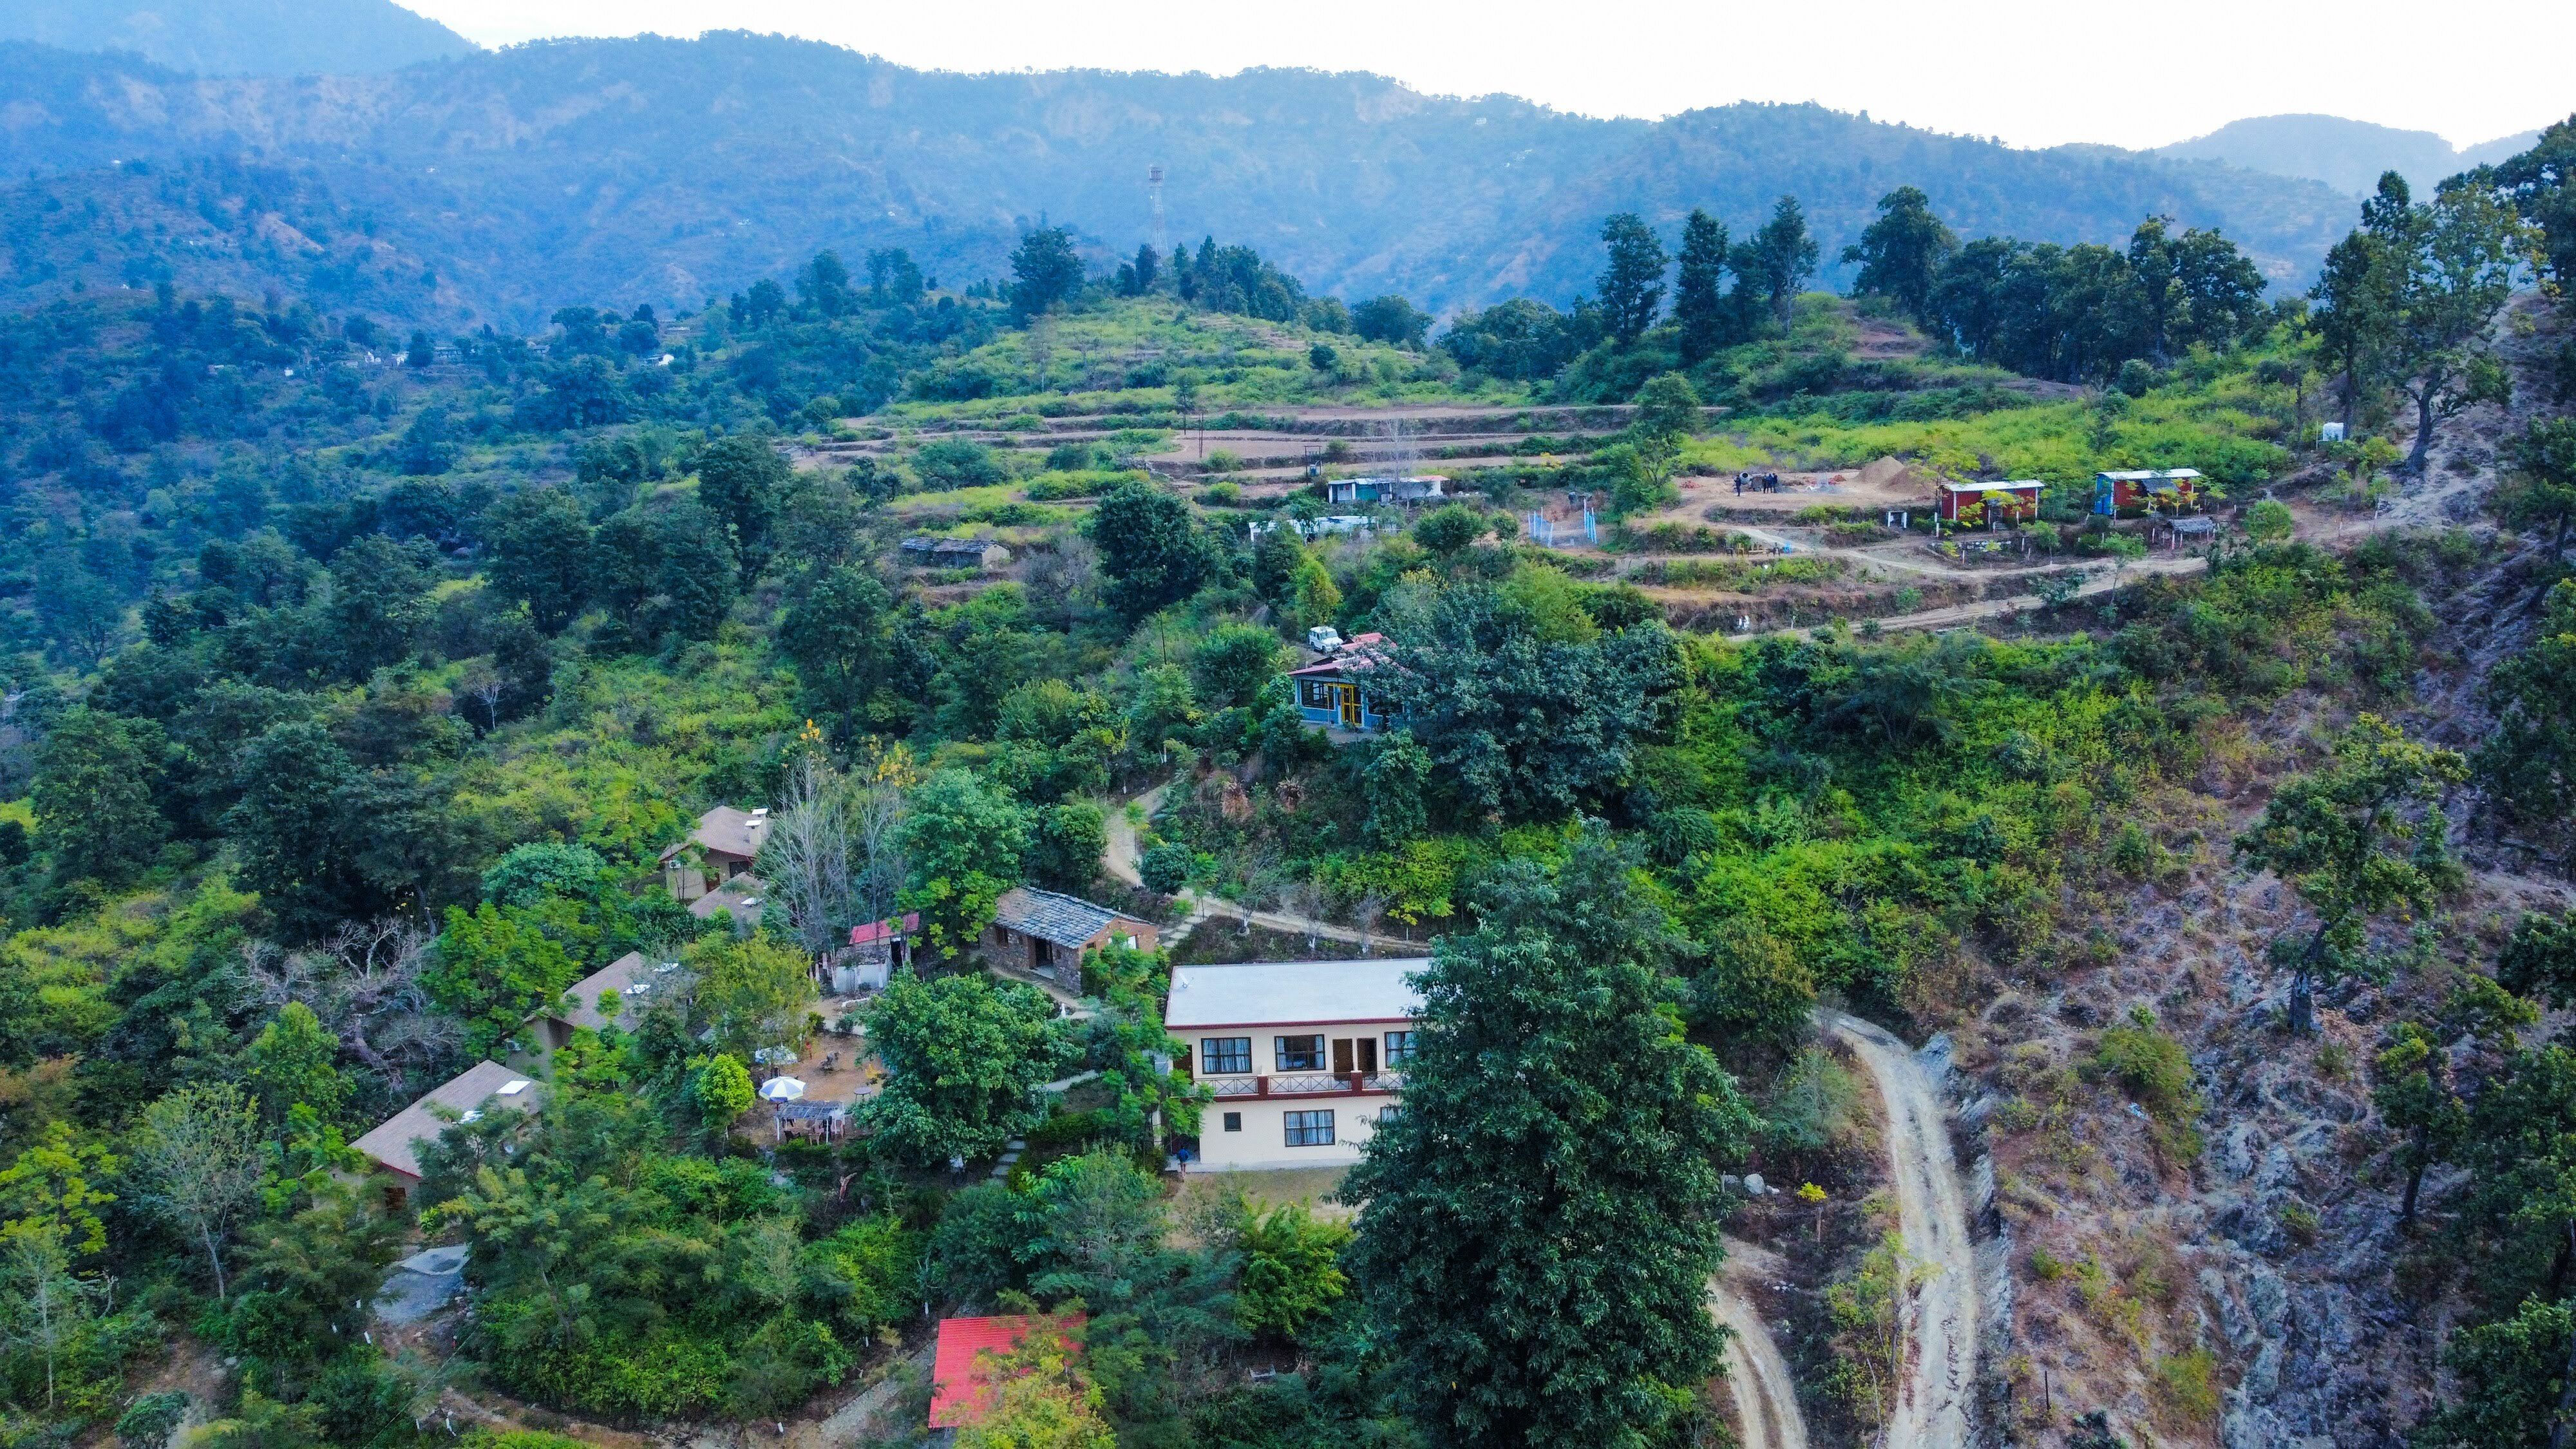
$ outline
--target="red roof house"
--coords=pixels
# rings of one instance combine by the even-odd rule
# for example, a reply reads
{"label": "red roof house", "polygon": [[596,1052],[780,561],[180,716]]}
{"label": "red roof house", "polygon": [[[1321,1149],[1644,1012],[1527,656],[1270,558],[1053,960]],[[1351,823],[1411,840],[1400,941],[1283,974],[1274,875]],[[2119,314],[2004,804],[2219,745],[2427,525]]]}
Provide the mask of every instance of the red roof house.
{"label": "red roof house", "polygon": [[[933,1368],[933,1392],[928,1423],[934,1429],[958,1428],[977,1423],[991,1410],[993,1397],[992,1362],[979,1362],[987,1352],[998,1359],[1013,1353],[1033,1325],[1049,1320],[1023,1315],[943,1319],[939,1325]],[[1086,1320],[1076,1314],[1056,1321],[1077,1329]]]}

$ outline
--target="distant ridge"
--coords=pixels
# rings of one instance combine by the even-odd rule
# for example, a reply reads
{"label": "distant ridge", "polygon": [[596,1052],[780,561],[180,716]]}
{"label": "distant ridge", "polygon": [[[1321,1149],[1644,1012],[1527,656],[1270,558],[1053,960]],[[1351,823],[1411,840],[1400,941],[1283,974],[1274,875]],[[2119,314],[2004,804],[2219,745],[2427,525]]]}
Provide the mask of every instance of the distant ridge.
{"label": "distant ridge", "polygon": [[2215,161],[2268,175],[2317,180],[2353,196],[2371,192],[2383,172],[2396,169],[2419,192],[2459,172],[2500,161],[2530,147],[2538,139],[2537,129],[2458,149],[2436,134],[2317,114],[2289,114],[2237,120],[2203,136],[2148,152],[2178,160]]}
{"label": "distant ridge", "polygon": [[373,73],[473,53],[478,48],[446,26],[385,0],[0,0],[0,40],[26,40],[73,51],[127,51],[170,69],[202,76],[284,76]]}

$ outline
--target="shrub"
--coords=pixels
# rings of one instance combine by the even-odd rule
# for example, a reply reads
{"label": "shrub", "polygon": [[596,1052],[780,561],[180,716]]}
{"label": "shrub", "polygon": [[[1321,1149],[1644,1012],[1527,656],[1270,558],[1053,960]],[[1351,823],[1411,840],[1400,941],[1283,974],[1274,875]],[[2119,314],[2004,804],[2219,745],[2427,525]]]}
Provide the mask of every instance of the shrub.
{"label": "shrub", "polygon": [[1139,874],[1147,888],[1164,895],[1176,894],[1187,885],[1195,862],[1191,850],[1177,842],[1167,842],[1156,846],[1144,854],[1139,863]]}
{"label": "shrub", "polygon": [[944,491],[1006,482],[1008,474],[992,448],[980,442],[961,439],[942,439],[922,445],[912,458],[912,465],[926,491]]}
{"label": "shrub", "polygon": [[2157,1404],[2172,1427],[2185,1428],[2208,1424],[2218,1418],[2219,1394],[2215,1380],[2216,1356],[2210,1349],[2198,1348],[2156,1361],[2151,1389]]}
{"label": "shrub", "polygon": [[2192,1123],[2205,1105],[2193,1087],[2192,1066],[2182,1044],[2161,1030],[2149,1009],[2137,1007],[2126,1023],[2108,1028],[2082,1073],[2090,1080],[2111,1079],[2150,1116],[2158,1152],[2185,1163],[2197,1157],[2202,1143]]}

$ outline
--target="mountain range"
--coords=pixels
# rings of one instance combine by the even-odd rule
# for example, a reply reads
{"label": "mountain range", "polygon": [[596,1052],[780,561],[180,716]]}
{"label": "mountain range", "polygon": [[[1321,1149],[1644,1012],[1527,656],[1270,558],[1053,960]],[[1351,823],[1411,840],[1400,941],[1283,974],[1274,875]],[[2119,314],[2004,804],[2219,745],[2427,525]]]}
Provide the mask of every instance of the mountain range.
{"label": "mountain range", "polygon": [[2477,166],[2496,163],[2530,148],[2539,138],[2536,129],[2458,149],[2436,133],[2401,129],[2327,115],[2288,114],[2236,120],[2206,135],[2158,149],[2153,154],[2180,160],[2213,161],[2278,176],[2312,179],[2354,196],[2369,193],[2386,170],[2397,170],[2418,193],[2427,192],[2444,179]]}
{"label": "mountain range", "polygon": [[445,26],[385,0],[0,0],[0,40],[24,40],[76,51],[123,51],[174,70],[211,76],[359,74],[467,54],[477,47]]}

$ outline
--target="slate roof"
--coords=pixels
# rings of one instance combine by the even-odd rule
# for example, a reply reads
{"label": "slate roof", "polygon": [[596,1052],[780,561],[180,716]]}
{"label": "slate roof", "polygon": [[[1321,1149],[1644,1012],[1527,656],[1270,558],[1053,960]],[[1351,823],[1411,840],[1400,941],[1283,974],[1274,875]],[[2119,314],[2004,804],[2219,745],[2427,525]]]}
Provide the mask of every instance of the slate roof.
{"label": "slate roof", "polygon": [[1131,919],[1112,910],[1071,896],[1028,887],[1019,887],[1005,893],[997,903],[995,923],[1068,949],[1080,949],[1114,920]]}
{"label": "slate roof", "polygon": [[1429,968],[1429,958],[1373,958],[1354,961],[1262,963],[1175,967],[1164,1020],[1173,1029],[1221,1026],[1274,1026],[1411,1020],[1423,1009],[1420,993],[1406,978]]}
{"label": "slate roof", "polygon": [[[365,1157],[405,1176],[417,1179],[421,1171],[416,1150],[419,1144],[435,1140],[451,1124],[432,1109],[441,1107],[456,1115],[502,1107],[523,1111],[534,1106],[541,1089],[532,1079],[487,1059],[425,1095],[351,1144]],[[503,1093],[516,1082],[517,1090]]]}

